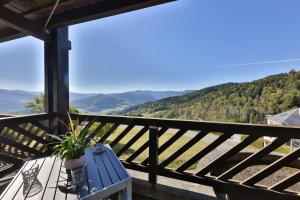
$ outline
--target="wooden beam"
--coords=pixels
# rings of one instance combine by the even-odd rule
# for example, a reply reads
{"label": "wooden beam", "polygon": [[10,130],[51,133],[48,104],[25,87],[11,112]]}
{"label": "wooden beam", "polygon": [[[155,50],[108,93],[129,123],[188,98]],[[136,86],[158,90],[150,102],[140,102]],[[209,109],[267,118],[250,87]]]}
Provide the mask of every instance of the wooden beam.
{"label": "wooden beam", "polygon": [[57,27],[76,24],[84,22],[102,18],[111,16],[136,10],[161,4],[174,1],[176,0],[122,0],[114,1],[108,0],[110,1],[104,1],[90,5],[85,6],[77,8],[54,15],[48,27]]}
{"label": "wooden beam", "polygon": [[0,6],[4,5],[13,1],[14,0],[0,0]]}
{"label": "wooden beam", "polygon": [[4,42],[15,39],[27,36],[27,34],[11,28],[7,28],[9,29],[1,30],[0,33],[0,42]]}
{"label": "wooden beam", "polygon": [[50,39],[44,43],[45,69],[45,98],[46,112],[51,113],[67,114],[69,105],[69,58],[70,42],[68,39],[68,27],[59,28],[51,30],[50,35]]}
{"label": "wooden beam", "polygon": [[0,7],[0,19],[5,22],[6,22],[8,26],[21,32],[30,34],[31,35],[37,38],[42,40],[46,40],[48,36],[48,34],[44,32],[42,27],[27,19],[17,14],[6,8],[2,7]]}
{"label": "wooden beam", "polygon": [[[41,19],[45,19],[49,14],[53,8],[53,2],[45,7],[43,7],[35,8],[34,10],[30,10],[20,14],[19,15],[29,20],[33,20],[35,21],[40,20],[42,25],[44,22],[41,21]],[[104,0],[84,0],[86,1],[78,0],[68,0],[60,3],[58,5],[55,11],[56,14],[62,12],[71,8],[75,7],[77,8],[81,6],[85,6],[102,1]],[[0,31],[0,42],[3,42],[23,37],[28,36],[28,34],[19,31],[11,28],[9,28]],[[9,3],[13,1],[14,0],[0,0],[0,6]]]}
{"label": "wooden beam", "polygon": [[[55,14],[51,20],[49,26],[51,28],[55,28],[84,22],[96,19],[98,19],[123,13],[165,3],[174,1],[176,0],[120,0],[116,1],[90,0],[70,0],[68,1],[64,1],[59,4],[55,13]],[[26,20],[34,20],[40,24],[44,24],[47,18],[49,13],[53,7],[52,8],[52,4],[43,7],[20,14],[19,17],[22,16]],[[0,32],[0,42],[2,42],[22,37],[27,36],[26,32],[24,33],[23,31],[19,32],[8,33],[9,31],[4,30]]]}

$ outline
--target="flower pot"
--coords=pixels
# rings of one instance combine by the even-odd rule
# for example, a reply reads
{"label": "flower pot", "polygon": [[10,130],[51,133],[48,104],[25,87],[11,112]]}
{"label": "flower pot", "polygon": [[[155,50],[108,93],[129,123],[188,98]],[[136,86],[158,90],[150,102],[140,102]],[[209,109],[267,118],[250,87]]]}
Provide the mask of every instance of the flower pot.
{"label": "flower pot", "polygon": [[85,164],[85,155],[81,156],[80,158],[69,160],[64,160],[64,164],[66,169],[73,169],[81,167]]}

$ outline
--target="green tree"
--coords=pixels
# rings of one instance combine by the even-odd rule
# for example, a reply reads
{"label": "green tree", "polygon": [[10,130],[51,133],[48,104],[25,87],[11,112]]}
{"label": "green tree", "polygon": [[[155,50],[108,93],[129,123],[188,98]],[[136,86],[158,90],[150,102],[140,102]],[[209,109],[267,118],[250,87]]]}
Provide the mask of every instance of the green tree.
{"label": "green tree", "polygon": [[33,112],[36,113],[43,113],[45,112],[44,105],[44,95],[40,94],[42,95],[36,97],[32,100],[29,101],[25,103],[25,107],[29,109]]}
{"label": "green tree", "polygon": [[70,107],[69,105],[69,112],[72,113],[79,114],[80,112],[77,107],[71,105]]}
{"label": "green tree", "polygon": [[[31,110],[32,112],[37,113],[44,113],[45,111],[45,97],[42,93],[40,96],[38,96],[31,100],[25,103],[25,107]],[[80,113],[80,111],[74,106],[69,106],[69,112],[72,113]]]}

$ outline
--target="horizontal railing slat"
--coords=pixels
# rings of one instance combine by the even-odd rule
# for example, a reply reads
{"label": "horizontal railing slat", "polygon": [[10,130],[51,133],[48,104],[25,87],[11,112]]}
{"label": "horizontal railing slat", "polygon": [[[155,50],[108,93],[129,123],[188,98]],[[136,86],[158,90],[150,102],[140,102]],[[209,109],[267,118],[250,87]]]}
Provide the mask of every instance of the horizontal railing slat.
{"label": "horizontal railing slat", "polygon": [[[300,139],[299,127],[295,127],[289,126],[290,127],[282,126],[260,125],[247,124],[235,123],[213,122],[204,121],[182,120],[165,119],[149,118],[136,117],[120,116],[97,116],[96,122],[97,121],[114,123],[127,124],[133,124],[137,126],[146,126],[167,127],[170,129],[183,129],[187,128],[190,130],[209,130],[212,132],[218,132],[237,133],[250,135],[275,137]],[[86,119],[91,115],[77,114],[73,114],[72,117],[82,120]]]}

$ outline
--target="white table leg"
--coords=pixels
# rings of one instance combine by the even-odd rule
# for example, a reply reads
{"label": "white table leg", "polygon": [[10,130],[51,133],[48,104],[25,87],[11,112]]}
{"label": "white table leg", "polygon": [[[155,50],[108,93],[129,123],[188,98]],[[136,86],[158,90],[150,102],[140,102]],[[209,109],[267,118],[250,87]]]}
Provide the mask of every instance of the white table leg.
{"label": "white table leg", "polygon": [[129,186],[126,187],[126,200],[132,200],[132,184],[131,183],[127,185]]}

